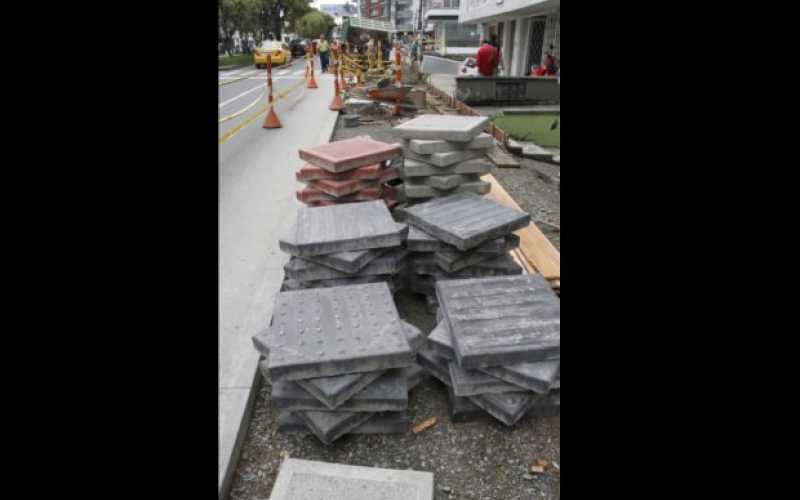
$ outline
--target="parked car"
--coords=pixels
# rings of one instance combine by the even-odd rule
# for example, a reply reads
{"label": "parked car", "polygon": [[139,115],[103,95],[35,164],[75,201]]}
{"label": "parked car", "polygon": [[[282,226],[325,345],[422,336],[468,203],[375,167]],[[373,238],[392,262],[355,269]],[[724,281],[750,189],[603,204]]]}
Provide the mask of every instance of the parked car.
{"label": "parked car", "polygon": [[300,39],[294,39],[289,44],[290,49],[292,57],[303,57],[308,46],[308,40]]}
{"label": "parked car", "polygon": [[254,63],[257,68],[265,67],[267,63],[267,55],[270,54],[273,65],[279,65],[291,61],[292,57],[292,53],[287,44],[277,41],[264,41],[254,52]]}

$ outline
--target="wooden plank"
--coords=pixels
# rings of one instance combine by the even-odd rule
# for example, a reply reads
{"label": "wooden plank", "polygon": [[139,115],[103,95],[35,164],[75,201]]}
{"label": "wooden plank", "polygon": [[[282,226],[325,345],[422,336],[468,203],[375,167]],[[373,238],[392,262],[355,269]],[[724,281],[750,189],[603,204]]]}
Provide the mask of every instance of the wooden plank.
{"label": "wooden plank", "polygon": [[[519,249],[526,260],[541,274],[550,281],[558,280],[560,285],[560,253],[532,221],[528,226],[516,232],[520,239]],[[486,196],[503,205],[518,210],[522,210],[519,206],[491,174],[485,174],[482,179],[491,184],[491,191]]]}

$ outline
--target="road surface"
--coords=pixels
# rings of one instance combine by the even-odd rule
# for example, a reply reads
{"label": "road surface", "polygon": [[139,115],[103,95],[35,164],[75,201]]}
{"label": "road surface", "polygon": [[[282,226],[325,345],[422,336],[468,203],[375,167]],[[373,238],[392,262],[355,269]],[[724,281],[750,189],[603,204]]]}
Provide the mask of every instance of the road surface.
{"label": "road surface", "polygon": [[[265,108],[266,99],[263,95],[252,108],[236,118],[220,124],[219,167],[219,480],[220,499],[225,495],[231,474],[238,460],[240,444],[246,429],[253,396],[258,386],[257,367],[258,356],[251,343],[251,336],[268,326],[274,296],[278,292],[283,275],[282,266],[289,258],[279,250],[278,239],[294,221],[299,203],[295,198],[296,182],[294,173],[302,163],[297,152],[299,148],[329,142],[338,113],[328,110],[334,92],[332,76],[316,73],[318,90],[306,89],[303,84],[286,98],[275,101],[275,109],[284,128],[267,130],[261,127],[265,114],[252,117]],[[266,84],[266,71],[251,67],[220,73],[219,116],[223,117],[241,110],[258,98]],[[286,66],[273,68],[274,94],[284,91],[304,80],[304,61],[299,60]]]}

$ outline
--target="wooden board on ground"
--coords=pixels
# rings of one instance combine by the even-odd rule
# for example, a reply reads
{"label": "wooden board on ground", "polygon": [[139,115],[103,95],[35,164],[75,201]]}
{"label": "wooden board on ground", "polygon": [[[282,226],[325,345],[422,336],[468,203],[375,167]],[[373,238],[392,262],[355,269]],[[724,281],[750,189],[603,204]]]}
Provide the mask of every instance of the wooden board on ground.
{"label": "wooden board on ground", "polygon": [[503,151],[496,146],[495,146],[491,152],[487,154],[490,159],[497,167],[504,168],[519,168],[520,164],[514,157]]}
{"label": "wooden board on ground", "polygon": [[[541,274],[555,287],[560,287],[560,253],[532,221],[528,226],[515,232],[520,238],[519,252],[525,261],[537,272]],[[491,190],[486,196],[503,205],[518,210],[522,209],[491,174],[485,174],[482,179],[491,184]],[[523,262],[523,268],[529,269]]]}

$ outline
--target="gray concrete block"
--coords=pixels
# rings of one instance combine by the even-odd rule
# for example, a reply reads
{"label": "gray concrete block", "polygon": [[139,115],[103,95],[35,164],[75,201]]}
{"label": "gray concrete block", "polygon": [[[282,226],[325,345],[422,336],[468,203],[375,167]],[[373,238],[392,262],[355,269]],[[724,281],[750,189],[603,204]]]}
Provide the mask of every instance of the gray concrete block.
{"label": "gray concrete block", "polygon": [[542,275],[524,275],[476,279],[437,281],[437,296],[450,329],[457,362],[463,368],[478,368],[544,360],[553,354],[560,353],[560,301]]}
{"label": "gray concrete block", "polygon": [[428,377],[428,373],[422,366],[415,362],[410,365],[410,366],[403,369],[406,379],[407,383],[407,387],[409,391],[415,387],[420,383]]}
{"label": "gray concrete block", "polygon": [[299,419],[303,421],[311,432],[321,441],[326,445],[330,445],[339,438],[348,433],[370,419],[374,415],[370,413],[342,412],[306,411],[299,411],[295,413]]}
{"label": "gray concrete block", "polygon": [[[417,228],[413,226],[409,225],[408,234],[406,242],[406,248],[412,252],[433,252],[442,248],[443,243],[439,240]],[[413,258],[415,254],[412,254],[407,257]]]}
{"label": "gray concrete block", "polygon": [[[354,412],[398,411],[406,409],[408,404],[408,394],[407,381],[403,369],[393,369],[388,371],[373,382],[338,406],[335,411]],[[330,411],[330,408],[293,381],[273,381],[271,397],[276,407],[283,410],[298,411]]]}
{"label": "gray concrete block", "polygon": [[449,364],[448,360],[440,356],[430,349],[421,349],[417,356],[417,361],[426,371],[446,385],[452,388],[452,382],[450,378],[449,368]]}
{"label": "gray concrete block", "polygon": [[420,155],[409,151],[405,152],[406,164],[410,160],[426,163],[440,168],[447,167],[470,160],[482,159],[487,160],[486,154],[492,149],[473,149],[471,150],[466,150],[440,153],[436,153],[428,155]]}
{"label": "gray concrete block", "polygon": [[414,273],[427,276],[436,281],[446,280],[476,278],[496,277],[501,276],[518,275],[522,273],[522,269],[515,262],[515,267],[510,269],[485,267],[483,264],[491,261],[483,261],[455,272],[449,273],[441,269],[438,264],[432,264],[425,262],[408,263],[410,270]]}
{"label": "gray concrete block", "polygon": [[518,386],[499,379],[478,370],[466,369],[459,367],[454,361],[448,362],[450,373],[450,378],[455,394],[460,397],[477,395],[481,394],[518,392],[525,389]]}
{"label": "gray concrete block", "polygon": [[519,421],[534,405],[537,395],[530,392],[509,392],[511,393],[493,394],[486,394],[469,396],[470,401],[487,412],[498,420],[508,426],[512,425]]}
{"label": "gray concrete block", "polygon": [[421,330],[412,324],[405,321],[401,319],[404,329],[405,335],[411,349],[412,353],[416,354],[423,346],[426,337],[423,334]]}
{"label": "gray concrete block", "polygon": [[421,139],[409,139],[404,141],[404,146],[413,152],[422,155],[463,150],[468,149],[484,149],[491,148],[494,144],[494,138],[487,133],[481,133],[468,142],[457,142],[438,139],[429,140]]}
{"label": "gray concrete block", "polygon": [[295,223],[287,236],[279,240],[281,250],[294,256],[302,257],[338,253],[343,252],[400,246],[405,239],[408,229],[406,224],[395,223],[383,199],[365,202],[351,203],[319,207],[299,207]]}
{"label": "gray concrete block", "polygon": [[385,369],[380,371],[363,373],[341,375],[329,377],[321,377],[295,381],[295,383],[305,390],[326,406],[327,408],[332,410],[336,409],[353,396],[361,391],[377,379],[386,374]]}
{"label": "gray concrete block", "polygon": [[394,135],[406,139],[443,140],[461,142],[470,142],[483,132],[483,128],[489,121],[489,117],[479,116],[439,115],[425,114],[419,116],[393,128]]}
{"label": "gray concrete block", "polygon": [[385,283],[370,284],[287,292],[280,292],[275,302],[269,360],[269,369],[272,380],[295,380],[406,367],[414,359],[389,288]]}
{"label": "gray concrete block", "polygon": [[284,266],[285,273],[289,278],[307,282],[312,281],[348,278],[390,274],[394,274],[400,271],[404,265],[404,258],[408,252],[405,248],[397,247],[376,258],[357,271],[350,273],[340,271],[324,265],[309,261],[299,257],[292,257]]}
{"label": "gray concrete block", "polygon": [[482,419],[486,418],[488,414],[484,410],[473,403],[469,398],[456,396],[452,388],[447,388],[448,393],[449,413],[451,421],[455,423],[463,423]]}
{"label": "gray concrete block", "polygon": [[[379,412],[374,414],[362,424],[347,432],[349,434],[378,434],[405,433],[408,429],[410,421],[407,411],[399,412]],[[309,428],[302,419],[297,416],[294,412],[284,411],[278,412],[278,431],[285,433],[295,433],[306,434],[311,432]],[[370,414],[359,413],[359,415],[368,415]]]}
{"label": "gray concrete block", "polygon": [[496,170],[493,164],[485,160],[477,159],[465,161],[444,167],[438,167],[424,162],[411,159],[406,159],[400,176],[406,179],[436,175],[477,174],[481,175],[494,172]]}
{"label": "gray concrete block", "polygon": [[271,493],[270,500],[434,500],[434,473],[406,470],[394,470],[337,464],[288,458],[282,464]]}
{"label": "gray concrete block", "polygon": [[486,241],[495,239],[527,226],[530,221],[529,214],[506,207],[492,200],[472,194],[460,193],[436,199],[404,209],[408,222],[432,236],[454,246],[459,250],[465,251],[475,247]]}
{"label": "gray concrete block", "polygon": [[440,190],[424,184],[412,184],[408,183],[404,184],[404,188],[405,196],[410,199],[419,198],[426,198],[446,196],[455,193],[464,193],[485,194],[489,192],[491,188],[491,184],[484,181],[474,181],[465,183],[448,190]]}
{"label": "gray concrete block", "polygon": [[343,252],[333,254],[303,257],[305,260],[325,266],[346,273],[355,273],[361,269],[373,260],[393,249],[391,248],[379,248],[366,250]]}
{"label": "gray concrete block", "polygon": [[434,175],[426,177],[412,177],[405,180],[406,184],[421,185],[426,185],[438,190],[446,191],[451,190],[463,184],[480,182],[480,176],[476,174],[451,174],[449,175]]}

